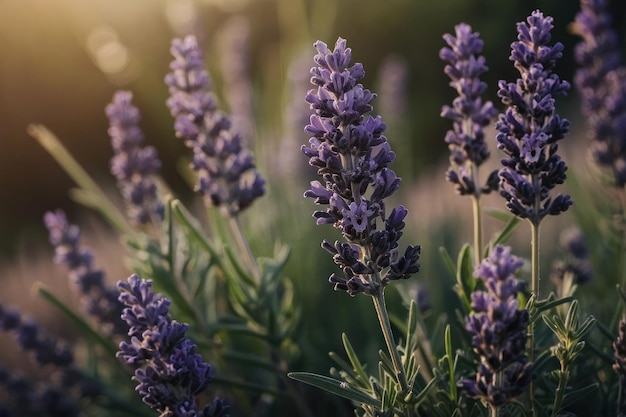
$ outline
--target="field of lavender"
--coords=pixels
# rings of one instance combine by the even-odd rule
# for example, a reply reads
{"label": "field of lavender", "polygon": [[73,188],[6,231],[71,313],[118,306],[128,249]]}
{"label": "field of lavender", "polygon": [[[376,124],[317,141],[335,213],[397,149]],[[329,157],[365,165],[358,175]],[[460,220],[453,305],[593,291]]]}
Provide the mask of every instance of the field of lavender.
{"label": "field of lavender", "polygon": [[[382,63],[375,83],[349,36],[312,40],[304,51],[284,51],[283,85],[274,85],[282,105],[268,106],[256,93],[261,81],[250,76],[250,27],[247,19],[233,18],[218,39],[222,49],[218,66],[195,27],[163,46],[171,56],[161,84],[170,129],[160,134],[183,145],[185,155],[173,165],[144,132],[143,106],[153,106],[126,81],[101,108],[108,122],[110,187],[69,151],[53,126],[31,123],[26,131],[75,183],[69,194],[79,217],[52,206],[40,215],[50,246],[25,252],[0,270],[0,325],[3,348],[0,352],[0,416],[150,416],[173,417],[277,416],[434,416],[438,417],[519,416],[626,416],[626,121],[626,66],[621,48],[624,43],[607,0],[581,0],[574,21],[561,22],[537,8],[515,18],[507,51],[487,55],[487,32],[472,22],[458,22],[429,42],[439,42],[437,61],[451,88],[449,103],[430,103],[447,126],[437,141],[450,155],[444,166],[419,154],[408,90],[412,69],[400,55],[391,54]],[[294,21],[313,25],[320,16],[340,20],[339,9],[322,2]],[[565,80],[560,72],[565,53],[574,57],[573,80]],[[566,28],[576,40],[572,52],[554,35]],[[176,170],[181,180],[171,184],[161,172]],[[293,24],[292,8],[285,6],[283,18]],[[502,76],[490,72],[508,65]],[[428,171],[413,167],[423,162]]]}

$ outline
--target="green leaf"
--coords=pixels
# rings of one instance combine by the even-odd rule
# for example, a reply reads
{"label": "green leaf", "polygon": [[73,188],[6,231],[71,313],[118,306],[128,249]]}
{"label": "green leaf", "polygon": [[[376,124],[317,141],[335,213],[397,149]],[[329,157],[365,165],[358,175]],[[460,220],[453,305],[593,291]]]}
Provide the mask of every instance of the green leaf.
{"label": "green leaf", "polygon": [[363,382],[367,382],[369,379],[363,367],[345,333],[342,333],[342,340],[346,353],[354,371]]}
{"label": "green leaf", "polygon": [[454,362],[452,349],[451,332],[450,325],[447,325],[445,329],[445,348],[448,365],[449,375],[449,380],[450,398],[452,402],[456,404],[458,399],[457,394],[457,390],[455,372]]}
{"label": "green leaf", "polygon": [[39,143],[57,162],[74,181],[80,187],[80,191],[75,191],[74,194],[78,202],[82,203],[100,212],[110,223],[114,227],[120,232],[126,234],[132,234],[133,230],[125,217],[96,183],[75,159],[54,134],[43,125],[32,124],[27,127],[28,134],[35,138]]}
{"label": "green leaf", "polygon": [[501,218],[506,221],[505,225],[499,233],[494,237],[490,243],[490,246],[497,246],[495,245],[506,243],[520,223],[521,223],[521,219],[515,216],[511,216],[509,215],[507,219]]}
{"label": "green leaf", "polygon": [[298,381],[306,383],[336,395],[356,402],[360,404],[365,404],[381,409],[382,404],[381,401],[343,381],[316,374],[305,372],[293,372],[288,373],[288,377]]}
{"label": "green leaf", "polygon": [[465,244],[458,255],[456,271],[457,271],[456,277],[458,286],[461,291],[461,294],[464,304],[469,308],[471,300],[471,294],[474,290],[476,286],[476,280],[473,276],[473,265],[471,245]]}
{"label": "green leaf", "polygon": [[456,277],[457,273],[456,271],[456,267],[449,253],[445,247],[440,247],[439,250],[441,256],[443,260],[445,265],[448,269],[450,271],[451,275]]}
{"label": "green leaf", "polygon": [[561,405],[561,408],[565,408],[574,403],[580,400],[585,396],[590,394],[597,389],[599,385],[596,383],[589,385],[573,391],[569,392],[564,395]]}
{"label": "green leaf", "polygon": [[186,209],[179,200],[175,199],[171,201],[171,206],[176,217],[187,230],[192,238],[208,253],[213,262],[222,269],[223,267],[221,261],[221,257],[217,250],[213,246],[213,245],[208,239],[199,225],[199,223]]}
{"label": "green leaf", "polygon": [[99,345],[113,358],[115,358],[118,349],[112,341],[103,336],[100,332],[94,330],[84,319],[69,308],[43,285],[42,283],[35,283],[35,289],[39,295],[57,308],[75,324],[82,333],[93,340]]}

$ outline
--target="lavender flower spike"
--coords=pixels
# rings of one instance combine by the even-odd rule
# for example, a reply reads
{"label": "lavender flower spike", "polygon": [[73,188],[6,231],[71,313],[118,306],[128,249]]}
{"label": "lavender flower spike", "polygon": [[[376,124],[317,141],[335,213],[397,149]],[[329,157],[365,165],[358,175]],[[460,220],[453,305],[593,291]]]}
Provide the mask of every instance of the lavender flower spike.
{"label": "lavender flower spike", "polygon": [[439,53],[440,58],[450,64],[445,66],[444,71],[451,79],[450,86],[457,91],[458,97],[454,99],[452,106],[443,106],[441,116],[453,120],[453,129],[447,132],[445,139],[450,151],[450,161],[451,165],[446,174],[446,179],[455,185],[456,191],[462,195],[474,195],[478,196],[482,193],[487,193],[498,188],[496,173],[492,174],[484,186],[476,184],[476,170],[489,156],[489,151],[484,140],[484,129],[495,117],[497,113],[493,104],[489,101],[483,103],[481,96],[485,91],[487,87],[486,83],[480,80],[479,76],[488,70],[484,57],[480,54],[484,45],[477,32],[472,32],[471,26],[463,23],[455,26],[456,37],[449,34],[443,36],[448,46],[441,49]]}
{"label": "lavender flower spike", "polygon": [[137,223],[146,224],[152,220],[162,221],[164,213],[164,205],[158,198],[156,184],[154,178],[161,166],[156,149],[150,146],[142,147],[143,134],[138,125],[140,118],[139,110],[132,105],[132,93],[127,91],[119,91],[114,94],[113,101],[106,108],[106,114],[110,123],[108,131],[110,136],[114,154],[110,162],[111,172],[118,181],[118,185],[127,204],[130,218]]}
{"label": "lavender flower spike", "polygon": [[153,292],[151,280],[143,280],[133,274],[126,281],[118,281],[119,301],[126,305],[122,315],[129,327],[128,335],[131,340],[121,342],[118,356],[123,358],[125,362],[135,367],[135,378],[139,383],[136,389],[145,404],[167,417],[228,417],[228,407],[218,398],[202,410],[198,410],[195,396],[205,390],[213,379],[213,367],[204,361],[191,340],[185,337],[189,325],[173,320],[169,313],[170,300]]}
{"label": "lavender flower spike", "polygon": [[567,166],[557,153],[557,141],[563,138],[569,129],[569,121],[560,117],[555,111],[555,97],[567,92],[571,85],[552,72],[555,66],[556,60],[562,56],[563,45],[559,43],[549,46],[553,26],[551,17],[544,17],[540,11],[534,11],[525,22],[517,23],[518,40],[511,45],[512,50],[510,58],[521,77],[511,84],[500,80],[498,94],[503,104],[507,106],[506,112],[500,115],[496,124],[498,148],[504,151],[507,157],[502,160],[503,168],[499,171],[501,195],[507,200],[507,207],[512,213],[521,218],[527,218],[536,226],[548,214],[557,215],[567,210],[572,204],[570,196],[559,194],[552,198],[551,191],[555,186],[565,181]]}
{"label": "lavender flower spike", "polygon": [[515,273],[523,266],[523,260],[511,254],[510,247],[498,245],[492,249],[489,255],[476,270],[474,275],[483,280],[486,291],[475,291],[472,295],[472,311],[466,321],[466,329],[472,336],[472,346],[480,358],[480,364],[475,379],[462,379],[458,384],[469,397],[482,399],[494,408],[498,408],[520,395],[532,379],[532,366],[525,354],[529,316],[528,311],[518,309],[517,294],[524,286],[523,282],[516,280]]}
{"label": "lavender flower spike", "polygon": [[606,0],[581,0],[581,11],[576,15],[574,30],[583,40],[575,48],[575,57],[580,67],[576,72],[574,82],[581,96],[581,111],[588,121],[588,135],[591,140],[590,149],[593,160],[599,165],[611,169],[616,187],[623,188],[626,184],[626,68],[623,64],[620,50],[618,34],[612,26],[612,20]]}
{"label": "lavender flower spike", "polygon": [[254,200],[264,194],[264,181],[256,170],[252,155],[245,149],[241,136],[232,129],[230,118],[224,113],[216,110],[216,104],[210,89],[210,79],[202,58],[202,52],[195,37],[187,36],[183,40],[173,39],[171,50],[174,59],[170,65],[172,72],[166,75],[165,82],[169,87],[170,97],[166,102],[175,121],[176,135],[184,140],[186,145],[193,150],[194,155],[191,167],[199,173],[196,188],[212,205],[224,208],[227,213],[234,216],[251,205]]}
{"label": "lavender flower spike", "polygon": [[370,295],[379,294],[390,281],[408,277],[419,270],[420,246],[408,246],[403,255],[399,254],[398,245],[407,211],[402,205],[387,213],[384,199],[398,190],[400,179],[386,166],[396,158],[383,134],[386,127],[379,116],[373,117],[366,114],[372,110],[372,103],[376,96],[359,83],[365,73],[360,62],[350,66],[351,52],[344,39],[339,38],[332,52],[324,42],[317,41],[314,45],[318,52],[314,59],[316,64],[311,70],[311,81],[317,88],[308,92],[306,99],[314,113],[304,131],[311,135],[308,146],[302,146],[302,150],[324,180],[311,182],[311,187],[304,195],[315,199],[315,203],[328,206],[325,210],[318,210],[314,214],[318,224],[332,224],[341,231],[346,242],[323,242],[322,247],[332,254],[335,263],[342,268],[344,277],[331,274],[330,282],[335,284],[335,289],[345,291],[352,295],[362,292]]}
{"label": "lavender flower spike", "polygon": [[104,280],[105,276],[103,271],[93,266],[94,256],[91,251],[82,247],[80,241],[80,227],[68,223],[65,213],[61,209],[54,212],[47,212],[44,217],[44,222],[49,232],[49,239],[55,250],[55,262],[66,266],[69,270],[70,278],[73,285],[82,296],[82,301],[88,314],[93,317],[105,333],[109,335],[125,335],[125,326],[120,317],[123,306],[117,301],[117,292],[115,288],[107,286]]}

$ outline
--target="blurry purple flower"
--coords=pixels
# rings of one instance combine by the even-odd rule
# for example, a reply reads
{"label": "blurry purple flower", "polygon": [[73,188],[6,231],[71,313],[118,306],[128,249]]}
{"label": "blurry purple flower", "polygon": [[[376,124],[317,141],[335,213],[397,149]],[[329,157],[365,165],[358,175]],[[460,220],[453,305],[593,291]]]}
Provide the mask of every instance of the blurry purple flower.
{"label": "blurry purple flower", "polygon": [[71,366],[74,360],[72,352],[69,346],[61,343],[41,329],[35,322],[29,319],[23,319],[19,311],[15,309],[7,309],[0,303],[0,330],[13,332],[16,341],[19,347],[25,352],[32,354],[34,358],[40,366],[52,365],[58,368],[66,368]]}
{"label": "blurry purple flower", "polygon": [[552,266],[551,279],[556,284],[558,289],[562,287],[566,278],[571,279],[571,284],[579,285],[589,283],[593,278],[593,268],[588,258],[589,254],[589,249],[583,235],[578,228],[572,227],[563,231],[560,236],[560,244],[566,251],[562,260],[555,261]]}
{"label": "blurry purple flower", "polygon": [[136,223],[145,224],[153,220],[162,221],[164,213],[164,207],[157,194],[157,189],[154,176],[161,166],[156,149],[150,146],[142,147],[143,134],[138,125],[140,118],[139,110],[132,105],[132,93],[125,91],[119,91],[114,94],[113,101],[106,108],[106,114],[110,123],[108,131],[110,136],[114,154],[110,162],[111,172],[118,181],[118,185],[127,204],[130,218]]}
{"label": "blurry purple flower", "polygon": [[620,44],[617,31],[612,26],[612,17],[608,9],[608,0],[581,0],[581,11],[577,14],[573,31],[583,39],[575,48],[575,57],[580,67],[576,72],[574,81],[581,98],[581,109],[588,122],[588,135],[591,140],[590,149],[593,160],[599,165],[610,169],[616,186],[622,188],[626,185],[626,68],[623,64],[620,52]]}
{"label": "blurry purple flower", "polygon": [[492,191],[493,181],[488,181],[484,186],[476,184],[476,170],[489,156],[489,151],[484,139],[484,128],[489,125],[496,115],[496,110],[490,101],[483,102],[481,96],[485,91],[487,87],[486,83],[480,80],[479,76],[488,70],[484,56],[480,55],[484,44],[477,33],[472,31],[471,26],[463,23],[455,26],[456,37],[449,34],[443,36],[448,46],[441,49],[439,55],[441,59],[449,63],[444,70],[451,80],[450,85],[458,92],[458,97],[454,99],[452,106],[443,106],[441,116],[453,120],[453,129],[447,132],[445,139],[451,153],[450,158],[451,165],[446,174],[446,179],[455,185],[456,191],[462,195],[474,195],[478,196],[482,193],[488,193]]}
{"label": "blurry purple flower", "polygon": [[529,316],[528,311],[518,309],[517,294],[524,286],[523,282],[516,280],[515,273],[523,266],[523,260],[511,254],[510,247],[500,245],[493,248],[488,256],[475,271],[474,275],[482,280],[486,290],[472,293],[472,311],[466,320],[466,329],[472,337],[472,346],[480,358],[480,364],[475,379],[462,379],[458,384],[469,397],[482,399],[493,407],[498,408],[521,394],[532,378],[532,366],[525,353]]}
{"label": "blurry purple flower", "polygon": [[134,378],[139,383],[136,389],[145,404],[165,416],[177,417],[206,416],[227,416],[227,406],[218,398],[202,411],[198,410],[195,397],[207,388],[213,379],[213,369],[211,365],[204,362],[195,345],[190,339],[186,338],[187,324],[177,322],[170,317],[169,310],[170,300],[152,291],[152,281],[144,280],[133,274],[126,281],[118,281],[119,301],[127,306],[121,315],[129,327],[128,335],[129,339],[120,343],[119,357],[136,369]]}
{"label": "blurry purple flower", "polygon": [[383,61],[379,70],[379,84],[378,91],[379,107],[382,113],[387,118],[394,120],[399,120],[405,117],[408,105],[407,90],[408,67],[405,59],[396,55],[388,55]]}
{"label": "blurry purple flower", "polygon": [[264,194],[264,181],[256,170],[252,156],[244,147],[242,137],[232,129],[230,118],[225,114],[216,110],[216,104],[210,89],[210,79],[203,62],[202,53],[195,37],[187,36],[183,40],[173,39],[171,50],[174,59],[170,65],[172,72],[166,75],[165,82],[169,87],[170,95],[167,104],[175,121],[176,135],[184,140],[186,145],[193,150],[194,155],[191,167],[199,173],[196,188],[212,205],[224,208],[227,213],[234,216],[251,205],[254,200]]}
{"label": "blurry purple flower", "polygon": [[393,194],[399,187],[400,180],[387,165],[396,158],[383,134],[386,127],[379,116],[375,118],[366,114],[372,110],[371,104],[376,96],[357,82],[366,75],[360,62],[350,66],[351,52],[344,39],[339,38],[332,52],[321,40],[313,44],[319,53],[314,58],[316,65],[311,70],[311,81],[318,89],[309,91],[306,100],[314,112],[305,130],[310,135],[309,146],[303,145],[302,150],[324,180],[311,182],[311,187],[304,195],[315,199],[315,203],[329,207],[314,212],[318,224],[332,224],[341,231],[346,242],[323,242],[322,247],[332,254],[335,262],[343,270],[343,277],[332,273],[330,280],[337,290],[345,291],[352,295],[362,292],[372,295],[378,293],[391,280],[407,278],[419,270],[420,246],[408,246],[403,255],[397,249],[408,212],[402,205],[387,213],[384,199]]}
{"label": "blurry purple flower", "polygon": [[122,335],[126,334],[125,325],[120,317],[123,306],[117,301],[117,290],[112,286],[107,286],[104,279],[105,275],[103,271],[93,266],[94,254],[90,251],[82,247],[80,243],[80,227],[68,223],[65,213],[60,210],[53,212],[47,212],[44,217],[44,222],[49,232],[49,240],[55,249],[55,262],[64,265],[69,269],[70,279],[73,285],[82,296],[81,300],[88,314],[93,317],[104,332],[109,335]]}
{"label": "blurry purple flower", "polygon": [[254,136],[254,118],[252,89],[250,78],[249,58],[250,24],[245,17],[237,15],[225,22],[218,35],[218,42],[221,50],[220,59],[223,80],[234,128],[244,138],[251,142]]}
{"label": "blurry purple flower", "polygon": [[[73,417],[78,416],[82,413],[77,402],[68,393],[45,381],[33,381],[16,372],[10,373],[4,366],[0,365],[0,386],[4,386],[4,390],[6,393],[6,402],[0,406],[0,416],[39,416],[62,417]],[[4,411],[1,410],[3,405],[5,406]]]}
{"label": "blurry purple flower", "polygon": [[502,196],[507,200],[507,207],[512,213],[521,218],[527,218],[537,226],[546,215],[557,215],[567,210],[572,204],[570,196],[559,194],[552,198],[551,191],[555,186],[565,181],[567,166],[557,153],[557,141],[563,138],[569,129],[569,121],[560,117],[555,111],[555,96],[566,93],[570,87],[568,83],[559,79],[558,75],[552,73],[557,59],[562,56],[563,45],[559,43],[549,46],[553,26],[551,17],[544,17],[540,11],[534,11],[526,21],[517,23],[518,40],[511,45],[512,52],[510,57],[520,74],[520,78],[511,84],[500,80],[498,95],[507,108],[505,113],[500,114],[496,125],[498,146],[508,157],[502,160],[503,167],[500,172],[500,188]]}

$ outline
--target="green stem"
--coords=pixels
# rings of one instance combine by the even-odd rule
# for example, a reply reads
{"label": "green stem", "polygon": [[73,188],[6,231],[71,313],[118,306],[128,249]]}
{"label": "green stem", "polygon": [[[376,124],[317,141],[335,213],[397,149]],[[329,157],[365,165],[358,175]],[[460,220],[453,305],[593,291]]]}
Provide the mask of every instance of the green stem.
{"label": "green stem", "polygon": [[552,413],[552,417],[556,417],[560,409],[561,404],[567,385],[568,379],[568,366],[561,361],[561,372],[560,372],[558,385],[556,390]]}
{"label": "green stem", "polygon": [[481,264],[482,256],[482,217],[480,199],[480,194],[476,194],[472,196],[474,224],[474,244],[475,266],[476,267]]}
{"label": "green stem", "polygon": [[381,286],[379,291],[372,297],[383,335],[396,373],[396,377],[402,388],[405,393],[408,389],[408,384],[403,366],[395,342],[386,306],[384,295],[384,287]]}
{"label": "green stem", "polygon": [[539,224],[531,223],[531,281],[531,291],[535,296],[536,300],[540,300],[540,292],[539,288],[540,282],[539,254]]}
{"label": "green stem", "polygon": [[[534,297],[535,301],[539,301],[539,284],[540,280],[539,273],[539,224],[531,221],[531,290]],[[534,323],[532,320],[529,325],[529,358],[530,362],[534,362],[534,350],[535,328]],[[534,384],[532,379],[529,384],[529,396],[531,405],[532,415],[536,417],[536,411],[534,403]]]}

